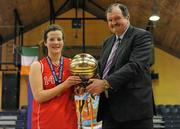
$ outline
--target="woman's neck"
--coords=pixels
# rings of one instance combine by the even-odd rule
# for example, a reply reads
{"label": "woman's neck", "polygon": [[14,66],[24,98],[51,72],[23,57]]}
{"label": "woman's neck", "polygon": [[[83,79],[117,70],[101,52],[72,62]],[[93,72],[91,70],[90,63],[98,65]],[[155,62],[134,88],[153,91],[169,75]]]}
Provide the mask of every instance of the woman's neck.
{"label": "woman's neck", "polygon": [[48,54],[48,55],[51,59],[52,63],[56,65],[59,65],[59,61],[60,61],[61,54],[57,54],[53,55],[54,54]]}

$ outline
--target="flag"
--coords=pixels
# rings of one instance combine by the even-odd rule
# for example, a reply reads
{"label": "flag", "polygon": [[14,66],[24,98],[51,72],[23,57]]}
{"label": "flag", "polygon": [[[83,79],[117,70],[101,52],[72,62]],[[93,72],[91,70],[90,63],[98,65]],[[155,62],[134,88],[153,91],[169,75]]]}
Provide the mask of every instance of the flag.
{"label": "flag", "polygon": [[29,75],[29,73],[30,67],[33,62],[38,60],[38,47],[22,47],[21,63],[21,75]]}

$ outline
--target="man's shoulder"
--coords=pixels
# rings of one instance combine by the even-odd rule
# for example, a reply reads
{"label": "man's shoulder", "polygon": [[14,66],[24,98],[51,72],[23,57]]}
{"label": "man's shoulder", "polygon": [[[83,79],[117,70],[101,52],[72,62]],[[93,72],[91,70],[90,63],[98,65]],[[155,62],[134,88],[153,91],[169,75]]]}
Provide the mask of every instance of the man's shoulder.
{"label": "man's shoulder", "polygon": [[135,33],[145,33],[152,34],[150,32],[142,28],[134,27],[133,28]]}
{"label": "man's shoulder", "polygon": [[109,35],[109,36],[105,38],[104,42],[107,42],[115,37],[115,36],[116,35],[113,34]]}

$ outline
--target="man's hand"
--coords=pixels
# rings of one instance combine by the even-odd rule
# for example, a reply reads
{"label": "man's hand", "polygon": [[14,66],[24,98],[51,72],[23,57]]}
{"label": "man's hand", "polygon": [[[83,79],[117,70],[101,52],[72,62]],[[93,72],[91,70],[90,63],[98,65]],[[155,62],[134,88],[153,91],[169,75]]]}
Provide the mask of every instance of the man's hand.
{"label": "man's hand", "polygon": [[89,82],[90,84],[86,87],[86,91],[93,95],[94,96],[99,94],[103,92],[104,90],[105,92],[104,81],[100,79],[90,79]]}

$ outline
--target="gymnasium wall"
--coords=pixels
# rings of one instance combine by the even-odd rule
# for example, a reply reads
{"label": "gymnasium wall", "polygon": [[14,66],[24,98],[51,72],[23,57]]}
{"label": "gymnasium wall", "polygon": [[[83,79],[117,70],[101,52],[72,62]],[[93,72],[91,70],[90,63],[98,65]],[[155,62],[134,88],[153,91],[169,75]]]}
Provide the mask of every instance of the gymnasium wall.
{"label": "gymnasium wall", "polygon": [[[101,20],[93,20],[89,21],[85,21],[85,40],[86,46],[101,46],[102,43],[105,37],[107,37],[110,33],[106,25],[106,22]],[[65,35],[65,46],[82,46],[82,26],[81,29],[73,29],[71,20],[58,20],[57,19],[56,24],[60,25],[64,29]],[[43,24],[32,30],[25,33],[24,36],[24,46],[35,46],[39,44],[42,40],[42,33],[45,28],[49,25],[49,22],[47,22]],[[20,107],[23,105],[27,105],[27,77],[23,76],[21,76],[20,87],[20,99],[19,103]],[[69,11],[60,16],[61,17],[70,18],[70,17],[74,18],[75,16],[74,9],[73,9]],[[0,96],[2,96],[2,72],[0,72]],[[86,16],[89,17],[95,17],[88,13],[85,13]],[[2,97],[0,97],[0,108],[1,106],[1,101]],[[7,56],[3,56],[4,59]],[[14,42],[12,41],[14,40],[10,41],[8,42]],[[74,52],[74,50],[72,47],[71,50],[72,48]]]}
{"label": "gymnasium wall", "polygon": [[[152,67],[152,68],[155,72],[159,74],[159,79],[153,81],[153,86],[156,104],[180,104],[180,94],[178,93],[180,90],[180,70],[179,68],[180,64],[180,60],[176,58],[157,48],[155,48],[155,63]],[[87,46],[101,46],[103,41],[110,33],[108,29],[105,21],[97,20],[99,21],[94,21],[90,20],[92,21],[86,21],[85,24],[85,42]],[[71,21],[60,20],[55,22],[64,28],[65,36],[65,45],[70,46],[78,46],[82,45],[82,30],[80,29],[72,29],[72,26]],[[49,25],[49,21],[28,32],[24,34],[24,45],[27,46],[34,46],[39,44],[39,43],[42,39],[42,31]],[[22,76],[21,78],[20,87],[20,107],[23,105],[27,105],[27,77]],[[66,13],[60,16],[61,17],[75,17],[74,14],[74,10],[71,10]],[[3,96],[2,95],[2,72],[0,72],[0,96]],[[86,12],[86,16],[91,17],[95,17],[87,13]],[[0,97],[0,108],[1,106],[1,100],[2,98]]]}
{"label": "gymnasium wall", "polygon": [[156,104],[180,104],[180,59],[177,58],[165,52],[158,48],[156,48],[155,51],[155,63],[152,68],[157,73],[159,73],[159,79],[153,81],[153,87],[154,91],[155,99]]}

